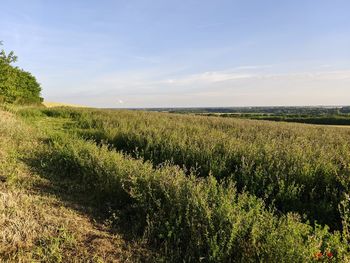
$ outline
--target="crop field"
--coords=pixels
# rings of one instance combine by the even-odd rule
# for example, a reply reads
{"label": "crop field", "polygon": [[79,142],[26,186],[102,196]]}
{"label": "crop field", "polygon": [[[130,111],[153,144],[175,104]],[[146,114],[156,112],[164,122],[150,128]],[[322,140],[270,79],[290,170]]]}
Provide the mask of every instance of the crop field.
{"label": "crop field", "polygon": [[39,145],[31,156],[31,166],[52,180],[56,178],[70,187],[88,195],[91,204],[99,207],[100,217],[108,218],[114,227],[127,228],[131,239],[142,241],[149,251],[155,251],[157,255],[134,259],[138,261],[187,262],[349,262],[350,202],[349,198],[350,176],[350,130],[341,128],[240,119],[139,111],[84,109],[65,107],[56,108],[3,106],[4,110],[11,112],[40,134]]}

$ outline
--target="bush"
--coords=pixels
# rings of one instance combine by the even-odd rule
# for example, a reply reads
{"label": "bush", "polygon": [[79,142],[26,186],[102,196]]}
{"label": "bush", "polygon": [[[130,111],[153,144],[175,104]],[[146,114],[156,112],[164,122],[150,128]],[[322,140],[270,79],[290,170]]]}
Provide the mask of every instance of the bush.
{"label": "bush", "polygon": [[30,104],[40,104],[43,100],[40,96],[41,88],[35,77],[30,73],[18,68],[10,65],[18,59],[11,51],[8,56],[3,49],[0,53],[0,103]]}

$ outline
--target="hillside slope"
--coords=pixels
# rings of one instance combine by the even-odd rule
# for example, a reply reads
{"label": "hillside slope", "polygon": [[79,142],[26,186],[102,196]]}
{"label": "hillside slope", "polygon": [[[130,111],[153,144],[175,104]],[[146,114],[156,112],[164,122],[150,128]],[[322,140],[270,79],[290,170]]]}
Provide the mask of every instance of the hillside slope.
{"label": "hillside slope", "polygon": [[[346,139],[350,135],[345,132],[335,138],[331,130],[309,129],[304,125],[280,125],[251,120],[229,121],[208,118],[136,112],[68,108],[23,107],[4,105],[3,109],[16,114],[2,113],[0,127],[2,164],[0,168],[3,193],[3,207],[0,212],[4,227],[1,231],[0,258],[11,261],[76,262],[228,262],[350,262],[349,247],[349,204],[345,189],[332,187],[340,177],[331,175],[333,164],[324,153],[342,158],[342,150],[347,152]],[[339,220],[324,219],[339,226],[340,230],[328,228],[327,224],[311,223],[303,213],[285,211],[274,205],[278,199],[281,205],[292,204],[290,196],[294,200],[303,200],[319,209],[317,202],[341,208]],[[300,195],[301,191],[294,191],[291,187],[300,184],[300,190],[314,185],[314,178],[317,182],[311,197]],[[272,192],[270,205],[267,198],[259,198],[256,190],[269,191],[270,188],[283,190],[276,194]],[[323,165],[314,170],[307,164],[316,162]],[[334,166],[338,175],[348,171]],[[239,190],[239,176],[246,187]],[[225,166],[235,174],[225,173]],[[316,193],[327,197],[323,199],[317,198]],[[324,192],[320,186],[333,191]],[[332,193],[345,195],[343,199]],[[269,185],[260,184],[260,178]],[[347,179],[340,182],[347,186]],[[326,145],[324,138],[331,139]],[[248,161],[258,165],[248,165]]]}

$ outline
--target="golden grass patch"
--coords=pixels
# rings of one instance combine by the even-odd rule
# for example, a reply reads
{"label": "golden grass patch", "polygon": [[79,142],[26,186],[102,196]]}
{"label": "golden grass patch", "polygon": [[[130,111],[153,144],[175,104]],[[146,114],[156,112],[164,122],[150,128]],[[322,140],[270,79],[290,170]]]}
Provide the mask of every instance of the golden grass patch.
{"label": "golden grass patch", "polygon": [[75,104],[64,103],[56,102],[48,102],[44,101],[43,104],[45,106],[50,108],[51,107],[58,107],[62,106],[73,107],[88,107],[86,106]]}

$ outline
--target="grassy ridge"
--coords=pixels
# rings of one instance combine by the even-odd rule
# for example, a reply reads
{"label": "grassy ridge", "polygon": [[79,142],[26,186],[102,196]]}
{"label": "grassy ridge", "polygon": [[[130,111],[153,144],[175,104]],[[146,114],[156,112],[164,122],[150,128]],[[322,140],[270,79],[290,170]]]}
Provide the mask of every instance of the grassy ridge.
{"label": "grassy ridge", "polygon": [[111,111],[60,109],[41,110],[38,114],[43,114],[47,116],[74,119],[74,125],[68,128],[86,138],[93,139],[99,142],[103,141],[117,149],[130,154],[134,157],[140,157],[152,161],[155,165],[170,161],[175,164],[191,169],[195,169],[197,176],[205,177],[211,174],[219,180],[226,179],[233,180],[240,192],[244,189],[257,196],[265,199],[266,203],[273,204],[282,212],[293,211],[307,215],[309,219],[316,220],[320,223],[329,225],[333,228],[340,228],[341,220],[338,207],[344,196],[349,190],[350,134],[347,130],[311,127],[300,125],[268,123],[246,120],[236,120],[216,118],[185,116],[167,114],[121,111],[117,112]]}

